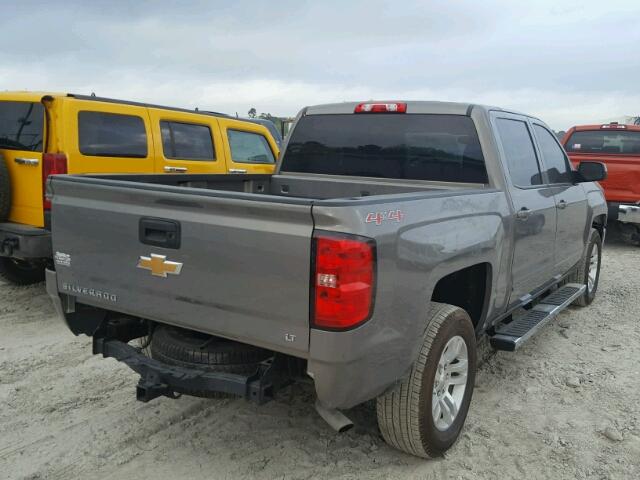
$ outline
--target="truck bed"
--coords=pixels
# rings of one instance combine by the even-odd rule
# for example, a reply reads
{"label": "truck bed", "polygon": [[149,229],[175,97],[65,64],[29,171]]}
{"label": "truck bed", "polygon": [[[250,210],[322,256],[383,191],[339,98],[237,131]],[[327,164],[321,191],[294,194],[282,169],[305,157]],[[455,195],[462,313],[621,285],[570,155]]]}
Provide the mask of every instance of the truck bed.
{"label": "truck bed", "polygon": [[[475,191],[472,185],[428,185],[424,182],[394,182],[376,179],[342,179],[289,175],[111,175],[107,176],[54,176],[48,187],[54,203],[52,219],[53,247],[59,291],[77,297],[78,302],[233,339],[306,358],[309,345],[309,300],[313,228],[331,228],[331,214],[345,205],[361,205],[361,210],[373,209],[371,202],[398,206],[398,202],[455,194],[452,189]],[[138,265],[152,255],[162,255],[167,262],[177,262],[182,266],[179,275],[168,273],[162,279]],[[366,213],[362,212],[349,223],[364,229]],[[166,242],[168,234],[177,237],[178,243],[171,245]],[[320,205],[327,208],[313,216],[312,209]]]}
{"label": "truck bed", "polygon": [[[231,192],[260,195],[252,200],[287,202],[287,199],[332,200],[353,200],[366,197],[404,193],[422,193],[444,191],[455,189],[468,189],[485,188],[483,184],[440,182],[337,176],[339,175],[300,175],[292,174],[270,175],[227,175],[197,174],[115,174],[113,175],[86,175],[66,176],[65,181],[79,180],[97,185],[128,186],[138,189],[170,191],[171,187],[184,187],[190,190],[180,190],[180,193],[189,193],[195,195],[204,195],[227,196]],[[238,197],[230,195],[234,198],[251,199],[245,195]],[[271,199],[265,197],[279,197]]]}

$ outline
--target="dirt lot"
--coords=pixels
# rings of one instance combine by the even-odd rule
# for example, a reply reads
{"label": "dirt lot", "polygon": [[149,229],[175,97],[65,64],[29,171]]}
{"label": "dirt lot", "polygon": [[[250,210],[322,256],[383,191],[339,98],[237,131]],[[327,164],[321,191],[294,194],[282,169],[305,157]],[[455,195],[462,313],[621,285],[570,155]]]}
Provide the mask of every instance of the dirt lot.
{"label": "dirt lot", "polygon": [[377,432],[374,406],[365,405],[348,412],[358,425],[347,434],[336,434],[314,413],[312,392],[308,387],[294,386],[292,399],[288,394],[261,408],[241,400],[159,399],[145,405],[134,400],[135,376],[125,365],[91,356],[89,338],[74,338],[54,315],[43,286],[20,288],[0,285],[0,477],[11,479],[93,479],[260,478],[457,478],[640,478],[640,250],[610,237],[606,250],[599,296],[590,309],[570,309],[516,354],[500,353],[490,357],[480,369],[472,405],[462,437],[445,458],[427,461],[405,455],[386,446]]}

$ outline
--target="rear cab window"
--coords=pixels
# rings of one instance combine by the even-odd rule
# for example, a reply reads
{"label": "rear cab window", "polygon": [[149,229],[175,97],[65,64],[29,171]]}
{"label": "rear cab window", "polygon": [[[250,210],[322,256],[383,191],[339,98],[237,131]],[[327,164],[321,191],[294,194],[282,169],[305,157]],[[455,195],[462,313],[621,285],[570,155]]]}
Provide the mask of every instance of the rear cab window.
{"label": "rear cab window", "polygon": [[281,171],[307,173],[372,177],[381,178],[476,183],[487,184],[488,180],[485,162],[475,126],[471,118],[463,115],[435,114],[405,114],[377,113],[373,114],[334,114],[308,115],[301,118],[292,132],[282,163]]}
{"label": "rear cab window", "polygon": [[0,148],[5,149],[24,151],[43,152],[43,147],[44,115],[44,106],[40,103],[32,102],[10,101],[0,101]]}
{"label": "rear cab window", "polygon": [[80,153],[87,156],[113,157],[146,158],[148,154],[148,144],[144,121],[140,116],[94,111],[78,111],[78,125],[79,147]]}
{"label": "rear cab window", "polygon": [[625,155],[640,155],[640,131],[622,130],[604,130],[595,130],[575,131],[567,140],[565,146],[565,150],[570,153],[599,154],[614,155],[618,154]]}

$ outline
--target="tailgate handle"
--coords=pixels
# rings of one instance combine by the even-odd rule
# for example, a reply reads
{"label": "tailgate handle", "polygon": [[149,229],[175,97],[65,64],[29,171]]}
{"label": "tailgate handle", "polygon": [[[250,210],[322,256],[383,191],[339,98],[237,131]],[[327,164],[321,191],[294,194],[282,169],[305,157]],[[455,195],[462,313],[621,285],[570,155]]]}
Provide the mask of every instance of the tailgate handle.
{"label": "tailgate handle", "polygon": [[181,240],[180,223],[177,221],[150,217],[140,218],[139,225],[139,239],[142,244],[174,249],[179,249]]}

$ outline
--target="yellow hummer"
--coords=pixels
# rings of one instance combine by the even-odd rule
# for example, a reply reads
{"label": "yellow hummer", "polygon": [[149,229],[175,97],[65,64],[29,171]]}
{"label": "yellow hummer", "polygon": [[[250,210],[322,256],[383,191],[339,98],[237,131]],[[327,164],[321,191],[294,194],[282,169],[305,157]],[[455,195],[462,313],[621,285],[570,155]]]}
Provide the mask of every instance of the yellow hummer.
{"label": "yellow hummer", "polygon": [[84,95],[38,92],[0,92],[0,276],[11,283],[24,285],[44,280],[44,268],[52,255],[49,230],[50,222],[50,205],[45,195],[46,179],[53,174],[112,173],[239,174],[273,173],[278,152],[278,140],[266,126],[247,119],[239,119],[218,113],[167,107]]}

